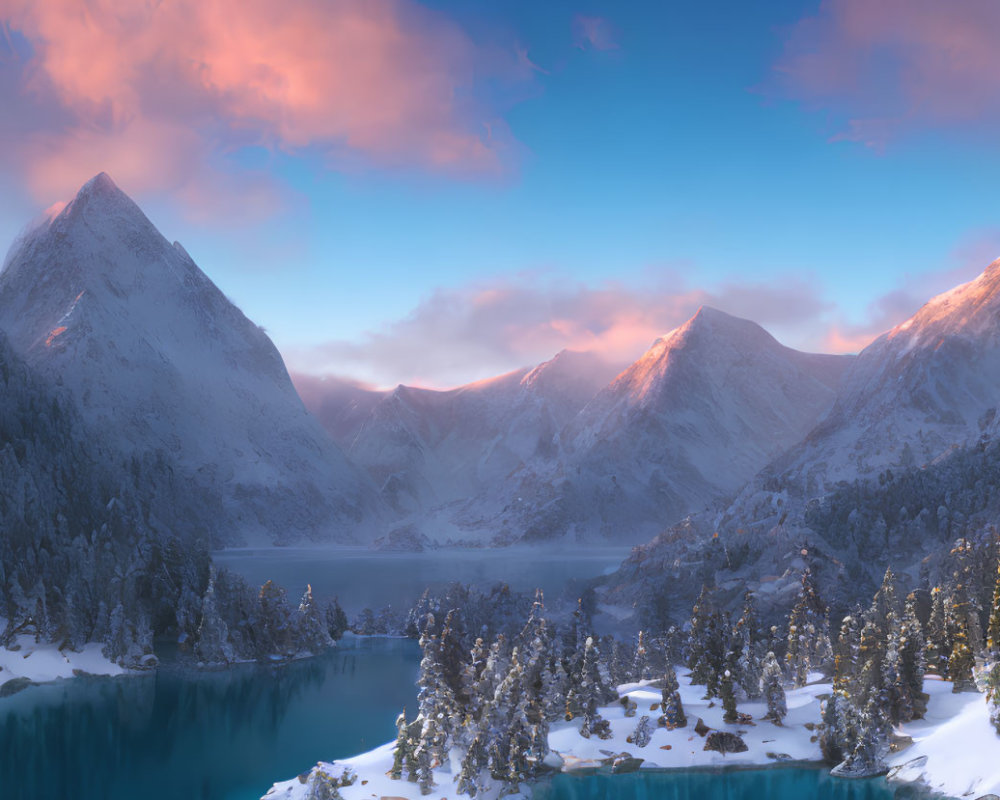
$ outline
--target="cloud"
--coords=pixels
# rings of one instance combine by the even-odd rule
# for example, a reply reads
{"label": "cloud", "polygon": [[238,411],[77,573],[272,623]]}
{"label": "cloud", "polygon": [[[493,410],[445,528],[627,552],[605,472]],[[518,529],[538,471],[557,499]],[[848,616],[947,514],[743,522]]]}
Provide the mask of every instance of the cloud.
{"label": "cloud", "polygon": [[904,275],[899,286],[877,298],[869,304],[865,316],[859,321],[847,321],[841,318],[831,323],[821,347],[833,352],[858,352],[878,336],[906,320],[931,298],[977,277],[983,269],[1000,255],[1000,229],[986,229],[972,232],[960,241],[951,253],[949,267],[919,275]]}
{"label": "cloud", "polygon": [[[533,69],[514,51],[475,43],[447,17],[408,0],[189,0],[138,3],[131,0],[0,0],[0,16],[6,35],[0,38],[0,98],[6,107],[0,133],[16,133],[11,163],[22,164],[33,191],[42,200],[69,193],[95,172],[106,169],[135,191],[194,185],[193,193],[205,193],[204,170],[223,171],[226,156],[252,145],[283,152],[315,152],[333,167],[375,166],[477,176],[502,174],[510,157],[509,138],[489,94],[491,84],[529,82]],[[236,197],[246,188],[236,181],[231,189]]]}
{"label": "cloud", "polygon": [[578,15],[572,19],[572,33],[574,46],[583,49],[592,49],[602,51],[618,49],[617,32],[613,25],[606,18]]}
{"label": "cloud", "polygon": [[783,54],[776,66],[774,79],[768,91],[830,113],[839,130],[833,138],[854,140],[879,149],[901,134],[924,129],[973,129],[992,132],[1000,117],[1000,29],[1000,4],[993,0],[824,0],[815,16],[804,18],[790,29]]}
{"label": "cloud", "polygon": [[810,284],[793,276],[773,284],[729,282],[710,290],[690,288],[679,274],[663,275],[655,285],[632,287],[612,282],[594,287],[569,280],[564,276],[529,273],[435,291],[406,317],[353,341],[331,341],[316,347],[283,351],[293,372],[347,375],[384,387],[401,383],[441,387],[456,385],[545,361],[563,348],[595,352],[612,362],[627,363],[641,355],[655,339],[687,320],[705,303],[779,329],[794,329],[814,320],[828,308]]}

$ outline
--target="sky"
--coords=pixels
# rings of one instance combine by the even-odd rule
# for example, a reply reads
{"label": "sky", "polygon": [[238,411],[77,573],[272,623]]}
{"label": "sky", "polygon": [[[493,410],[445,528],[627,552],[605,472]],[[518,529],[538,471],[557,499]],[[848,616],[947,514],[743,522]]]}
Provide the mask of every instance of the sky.
{"label": "sky", "polygon": [[347,377],[372,385],[454,386],[546,360],[563,348],[590,350],[626,363],[705,304],[758,322],[790,347],[827,352],[855,352],[934,295],[981,272],[1000,252],[1000,47],[1000,4],[994,0],[885,0],[652,2],[388,0],[0,0],[0,242],[9,242],[31,219],[106,170],[171,240],[179,240],[224,293],[268,331],[293,373]]}

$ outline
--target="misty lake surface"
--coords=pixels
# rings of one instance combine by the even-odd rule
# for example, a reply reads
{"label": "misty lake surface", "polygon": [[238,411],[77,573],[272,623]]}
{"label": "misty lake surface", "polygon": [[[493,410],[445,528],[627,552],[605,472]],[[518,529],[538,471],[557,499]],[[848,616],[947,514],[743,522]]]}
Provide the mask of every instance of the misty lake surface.
{"label": "misty lake surface", "polygon": [[427,587],[439,589],[454,581],[469,582],[484,590],[498,582],[507,583],[514,591],[531,592],[540,587],[551,601],[566,592],[572,593],[580,582],[615,570],[629,553],[629,548],[592,548],[575,546],[562,552],[543,549],[510,548],[495,550],[468,550],[446,549],[416,553],[382,553],[363,548],[277,548],[226,550],[213,554],[214,563],[243,575],[254,585],[260,585],[269,579],[285,587],[291,599],[298,597],[308,582],[317,598],[337,597],[347,613],[352,616],[367,607],[377,612],[388,604],[398,611],[406,611]]}

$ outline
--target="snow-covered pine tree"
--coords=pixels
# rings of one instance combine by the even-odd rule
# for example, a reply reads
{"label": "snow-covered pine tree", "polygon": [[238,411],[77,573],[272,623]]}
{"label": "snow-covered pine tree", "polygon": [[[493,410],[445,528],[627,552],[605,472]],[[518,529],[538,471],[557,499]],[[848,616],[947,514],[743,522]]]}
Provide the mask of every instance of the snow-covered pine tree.
{"label": "snow-covered pine tree", "polygon": [[599,668],[600,653],[592,637],[588,637],[585,643],[579,685],[571,688],[571,694],[576,691],[581,715],[583,720],[580,732],[585,738],[595,733],[602,738],[609,738],[608,722],[600,715],[599,708],[607,696],[608,690],[603,681]]}
{"label": "snow-covered pine tree", "polygon": [[296,650],[317,654],[322,652],[333,644],[325,620],[313,598],[311,587],[308,583],[297,610],[294,628],[294,638],[296,645]]}
{"label": "snow-covered pine tree", "polygon": [[406,719],[406,708],[397,716],[396,723],[397,736],[393,752],[393,764],[388,774],[391,779],[400,780],[403,774],[403,770],[407,760],[408,750],[408,725]]}
{"label": "snow-covered pine tree", "polygon": [[782,679],[782,670],[772,650],[765,657],[762,668],[761,687],[761,695],[765,698],[768,711],[765,717],[780,726],[787,713],[787,704]]}
{"label": "snow-covered pine tree", "polygon": [[435,738],[433,731],[428,733],[428,722],[433,727],[433,721],[424,720],[424,732],[421,742],[417,747],[415,753],[417,768],[417,782],[422,795],[429,795],[435,786],[433,776],[433,759],[430,747],[425,743]]}
{"label": "snow-covered pine tree", "polygon": [[994,661],[1000,661],[1000,559],[998,565],[986,634],[987,656]]}
{"label": "snow-covered pine tree", "polygon": [[925,632],[926,648],[926,662],[928,671],[943,678],[948,678],[948,661],[952,647],[948,628],[947,593],[943,586],[936,586],[931,589],[931,612]]}
{"label": "snow-covered pine tree", "polygon": [[664,675],[661,693],[661,716],[658,721],[659,725],[670,729],[686,727],[687,721],[680,696],[678,680],[673,665],[667,664]]}
{"label": "snow-covered pine tree", "polygon": [[487,754],[481,735],[477,734],[473,739],[462,761],[460,772],[456,777],[457,783],[456,791],[460,794],[465,794],[473,798],[488,788],[483,778],[483,771],[487,764]]}
{"label": "snow-covered pine tree", "polygon": [[952,683],[952,690],[956,693],[976,689],[973,675],[973,669],[975,665],[975,658],[972,646],[970,642],[968,614],[960,601],[954,599],[951,603],[952,617],[951,632],[952,648],[948,663],[948,675]]}
{"label": "snow-covered pine tree", "polygon": [[739,643],[739,654],[736,672],[740,686],[749,700],[759,697],[763,653],[762,652],[762,632],[753,594],[748,589],[744,596],[744,603],[742,613],[735,626],[734,637]]}
{"label": "snow-covered pine tree", "polygon": [[856,676],[861,635],[861,621],[862,615],[858,607],[853,613],[843,618],[835,650],[833,685],[835,690],[846,692]]}
{"label": "snow-covered pine tree", "polygon": [[999,736],[1000,734],[1000,661],[996,661],[992,665],[987,675],[986,682],[986,697],[989,708],[989,713],[990,721]]}
{"label": "snow-covered pine tree", "polygon": [[[921,626],[917,614],[917,596],[912,591],[906,598],[899,636],[900,674],[909,694],[911,706],[910,719],[921,719],[926,711],[927,697],[923,690],[925,670],[925,645]],[[901,721],[909,721],[904,717]]]}
{"label": "snow-covered pine tree", "polygon": [[638,636],[633,659],[630,672],[630,681],[637,682],[649,679],[648,670],[648,663],[646,641],[645,633],[640,630]]}
{"label": "snow-covered pine tree", "polygon": [[652,728],[649,717],[644,715],[640,717],[638,722],[631,735],[627,738],[627,742],[633,744],[639,748],[644,748],[649,744],[652,734]]}
{"label": "snow-covered pine tree", "polygon": [[834,774],[855,777],[864,777],[877,775],[885,772],[885,758],[889,748],[889,726],[885,716],[880,712],[878,699],[872,697],[862,711],[856,715],[857,725],[857,739],[854,749],[847,758],[833,770]]}
{"label": "snow-covered pine tree", "polygon": [[807,566],[803,571],[798,599],[789,616],[789,628],[786,655],[786,664],[796,687],[806,686],[809,670],[821,669],[829,660],[831,651],[829,636],[828,608],[819,597],[811,570]]}
{"label": "snow-covered pine tree", "polygon": [[197,631],[194,652],[197,659],[204,664],[230,664],[236,659],[235,652],[230,640],[228,627],[220,615],[215,594],[216,572],[213,566],[201,605],[201,620]]}

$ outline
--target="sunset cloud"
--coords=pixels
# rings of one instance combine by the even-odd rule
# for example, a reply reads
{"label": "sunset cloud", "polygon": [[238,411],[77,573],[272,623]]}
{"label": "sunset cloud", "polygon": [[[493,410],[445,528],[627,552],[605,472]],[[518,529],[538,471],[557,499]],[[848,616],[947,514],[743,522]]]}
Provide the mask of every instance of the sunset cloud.
{"label": "sunset cloud", "polygon": [[461,384],[546,360],[564,348],[595,352],[610,361],[628,363],[642,354],[657,338],[690,318],[703,303],[776,329],[789,330],[816,320],[828,307],[809,284],[794,276],[774,284],[729,282],[709,290],[690,288],[679,274],[662,275],[654,286],[635,287],[611,282],[593,288],[557,275],[525,274],[433,292],[406,317],[354,341],[331,341],[314,348],[284,351],[293,371],[345,375],[379,385],[402,383],[440,387]]}
{"label": "sunset cloud", "polygon": [[919,275],[905,275],[898,287],[878,297],[869,304],[863,317],[859,320],[849,321],[839,318],[831,324],[820,347],[831,352],[858,352],[881,334],[906,320],[931,298],[975,278],[1000,255],[1000,229],[990,229],[971,232],[954,248],[949,259],[950,265],[942,269]]}
{"label": "sunset cloud", "polygon": [[479,46],[446,17],[408,0],[242,0],[135,2],[128,0],[0,0],[0,19],[7,28],[8,54],[0,63],[0,82],[14,107],[6,108],[2,124],[19,142],[7,156],[22,167],[31,189],[41,201],[66,195],[99,170],[107,170],[136,191],[170,189],[209,184],[203,173],[243,146],[259,146],[285,152],[313,151],[332,167],[355,168],[366,165],[465,175],[497,175],[504,171],[508,157],[505,129],[483,86],[490,81],[526,82],[533,72],[517,54]]}
{"label": "sunset cloud", "polygon": [[901,134],[918,129],[960,129],[992,130],[1000,118],[1000,20],[1000,5],[994,0],[824,0],[817,14],[802,20],[790,29],[783,55],[777,65],[773,90],[810,108],[832,112],[838,129],[833,138],[854,140],[879,149]]}

